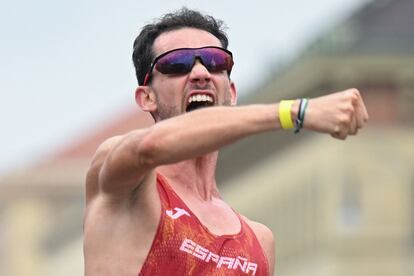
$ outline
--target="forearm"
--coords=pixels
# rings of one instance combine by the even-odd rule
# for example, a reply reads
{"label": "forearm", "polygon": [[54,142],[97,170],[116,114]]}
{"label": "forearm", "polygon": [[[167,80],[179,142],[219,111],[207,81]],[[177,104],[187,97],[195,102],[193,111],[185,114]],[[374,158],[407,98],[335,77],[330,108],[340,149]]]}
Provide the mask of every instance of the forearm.
{"label": "forearm", "polygon": [[[237,107],[215,107],[198,110],[160,122],[150,129],[141,142],[142,151],[153,166],[181,161],[205,154],[216,150],[241,138],[258,133],[273,130],[280,129],[279,112],[279,103],[262,105],[252,105]],[[354,89],[344,91],[309,100],[303,127],[316,132],[327,133],[338,139],[344,139],[350,134],[356,134],[358,129],[362,127],[368,119],[368,113],[358,90]],[[295,100],[290,109],[292,122],[296,120],[299,107],[299,100]]]}
{"label": "forearm", "polygon": [[280,128],[278,113],[278,104],[271,104],[267,105],[252,105],[237,107],[220,107],[206,108],[181,115],[158,123],[151,128],[140,143],[141,153],[145,155],[147,160],[155,165],[173,163],[205,154],[216,150],[224,146],[232,143],[244,137],[262,132],[274,130]]}
{"label": "forearm", "polygon": [[182,161],[206,154],[247,136],[262,132],[274,130],[280,128],[278,113],[278,104],[270,104],[268,105],[252,105],[237,107],[211,107],[197,110],[162,121],[149,128],[135,130],[118,139],[108,151],[100,173],[100,179],[101,187],[108,192],[117,191],[129,191],[141,182],[147,173],[158,166]]}

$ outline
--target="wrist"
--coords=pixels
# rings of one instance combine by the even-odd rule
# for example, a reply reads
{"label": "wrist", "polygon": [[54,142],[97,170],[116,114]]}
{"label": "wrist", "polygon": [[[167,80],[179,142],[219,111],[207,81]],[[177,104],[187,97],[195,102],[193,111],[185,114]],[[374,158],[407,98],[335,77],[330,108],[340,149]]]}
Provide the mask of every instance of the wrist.
{"label": "wrist", "polygon": [[295,129],[294,133],[296,134],[299,133],[300,129],[303,128],[305,117],[305,115],[308,103],[308,99],[304,98],[301,98],[299,102],[299,106],[297,114],[297,118],[295,121]]}
{"label": "wrist", "polygon": [[303,126],[303,124],[305,117],[305,113],[309,99],[303,98],[302,99],[290,100],[284,100],[280,101],[279,106],[279,119],[281,128],[286,129],[294,129],[294,134],[298,133]]}
{"label": "wrist", "polygon": [[295,99],[293,103],[291,109],[291,116],[292,122],[295,122],[298,117],[298,115],[300,104],[300,99]]}

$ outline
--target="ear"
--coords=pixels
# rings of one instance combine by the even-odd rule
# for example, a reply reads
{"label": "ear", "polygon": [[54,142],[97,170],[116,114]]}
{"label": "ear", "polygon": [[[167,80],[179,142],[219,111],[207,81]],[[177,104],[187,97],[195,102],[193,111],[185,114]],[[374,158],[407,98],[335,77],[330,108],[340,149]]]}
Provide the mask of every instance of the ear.
{"label": "ear", "polygon": [[140,106],[142,110],[148,112],[152,112],[156,111],[157,107],[156,101],[156,97],[154,93],[150,87],[148,86],[140,86],[136,89],[135,94],[135,99],[136,103]]}
{"label": "ear", "polygon": [[234,82],[232,81],[231,80],[230,87],[230,91],[231,101],[231,105],[233,106],[237,105],[237,90]]}

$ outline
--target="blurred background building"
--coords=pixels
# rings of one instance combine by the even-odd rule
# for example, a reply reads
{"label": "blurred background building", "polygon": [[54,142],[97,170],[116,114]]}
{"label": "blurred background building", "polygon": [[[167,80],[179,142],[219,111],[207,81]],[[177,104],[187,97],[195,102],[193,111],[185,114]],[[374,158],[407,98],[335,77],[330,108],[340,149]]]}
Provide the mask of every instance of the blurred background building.
{"label": "blurred background building", "polygon": [[[302,131],[299,136],[289,132],[269,133],[248,138],[224,149],[221,153],[218,176],[224,198],[236,209],[250,218],[263,222],[273,230],[276,238],[277,258],[276,269],[278,275],[289,276],[375,275],[380,276],[399,275],[403,276],[414,275],[414,143],[414,68],[414,2],[409,0],[378,0],[369,3],[346,20],[318,38],[293,62],[276,71],[261,87],[241,99],[241,104],[273,102],[288,98],[313,97],[352,87],[360,88],[370,115],[368,127],[344,142],[326,136]],[[87,166],[97,146],[108,137],[151,124],[149,116],[137,110],[129,110],[102,129],[86,130],[77,143],[60,150],[48,160],[34,166],[10,172],[0,179],[0,275],[12,276],[29,275],[83,275],[82,239],[82,220],[84,203],[83,186]]]}

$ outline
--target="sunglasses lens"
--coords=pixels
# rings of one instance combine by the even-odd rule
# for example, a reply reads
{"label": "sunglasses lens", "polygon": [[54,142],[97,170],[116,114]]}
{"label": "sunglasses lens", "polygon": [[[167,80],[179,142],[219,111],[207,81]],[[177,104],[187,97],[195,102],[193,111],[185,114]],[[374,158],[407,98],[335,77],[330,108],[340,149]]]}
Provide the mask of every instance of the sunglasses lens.
{"label": "sunglasses lens", "polygon": [[156,69],[160,72],[164,74],[181,74],[188,73],[193,65],[194,57],[192,53],[188,50],[180,50],[174,51],[162,57],[157,61],[156,65]]}
{"label": "sunglasses lens", "polygon": [[226,52],[220,49],[214,48],[208,48],[200,50],[200,56],[202,60],[204,66],[211,72],[218,72],[226,70],[228,72],[230,72],[233,64],[232,57]]}
{"label": "sunglasses lens", "polygon": [[233,64],[232,56],[225,51],[219,48],[207,47],[208,48],[192,49],[179,49],[172,51],[161,57],[157,61],[155,67],[158,71],[164,74],[185,74],[191,71],[194,64],[195,59],[197,58],[201,59],[202,64],[211,72],[217,72],[226,70],[230,74]]}

